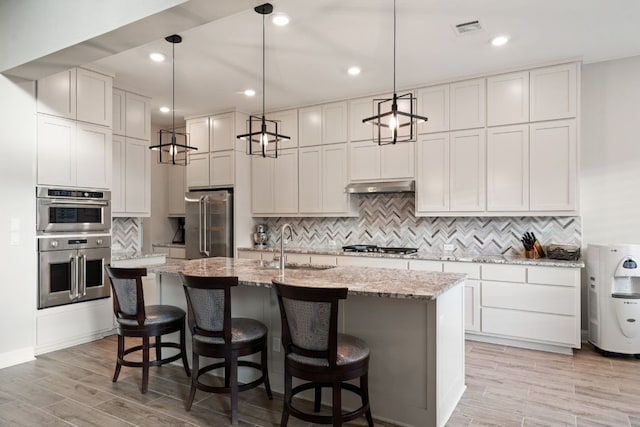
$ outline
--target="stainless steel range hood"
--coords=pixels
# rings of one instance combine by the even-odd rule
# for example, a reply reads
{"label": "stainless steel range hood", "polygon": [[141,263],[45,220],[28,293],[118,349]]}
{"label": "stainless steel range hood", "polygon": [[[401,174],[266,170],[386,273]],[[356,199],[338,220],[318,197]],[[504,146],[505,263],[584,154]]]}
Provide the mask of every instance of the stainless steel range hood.
{"label": "stainless steel range hood", "polygon": [[371,182],[353,183],[346,186],[344,191],[347,193],[378,193],[401,192],[415,192],[415,185],[414,181],[387,181],[385,182]]}

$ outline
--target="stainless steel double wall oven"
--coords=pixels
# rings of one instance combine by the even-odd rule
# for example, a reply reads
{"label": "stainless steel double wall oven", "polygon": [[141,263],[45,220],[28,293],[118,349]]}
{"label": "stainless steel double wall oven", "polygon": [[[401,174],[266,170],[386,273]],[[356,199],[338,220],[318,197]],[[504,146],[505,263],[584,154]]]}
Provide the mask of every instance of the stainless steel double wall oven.
{"label": "stainless steel double wall oven", "polygon": [[109,297],[110,293],[109,283],[104,267],[110,263],[111,253],[111,203],[109,191],[85,189],[69,189],[45,187],[36,187],[37,211],[37,229],[39,260],[38,297],[38,309],[90,300]]}

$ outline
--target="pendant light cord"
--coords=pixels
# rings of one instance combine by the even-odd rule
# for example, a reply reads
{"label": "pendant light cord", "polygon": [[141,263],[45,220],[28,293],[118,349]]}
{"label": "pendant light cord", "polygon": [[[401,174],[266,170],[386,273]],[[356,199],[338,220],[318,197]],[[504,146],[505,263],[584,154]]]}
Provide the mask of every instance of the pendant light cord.
{"label": "pendant light cord", "polygon": [[395,95],[396,91],[396,0],[394,0],[393,5],[394,9],[393,20],[393,72],[393,92]]}
{"label": "pendant light cord", "polygon": [[265,114],[265,100],[266,96],[265,91],[265,16],[263,13],[262,18],[263,16],[262,35],[262,83],[263,95],[262,104],[263,107],[262,116],[264,120]]}
{"label": "pendant light cord", "polygon": [[175,143],[175,43],[172,43],[172,133],[173,137],[172,138],[172,143]]}

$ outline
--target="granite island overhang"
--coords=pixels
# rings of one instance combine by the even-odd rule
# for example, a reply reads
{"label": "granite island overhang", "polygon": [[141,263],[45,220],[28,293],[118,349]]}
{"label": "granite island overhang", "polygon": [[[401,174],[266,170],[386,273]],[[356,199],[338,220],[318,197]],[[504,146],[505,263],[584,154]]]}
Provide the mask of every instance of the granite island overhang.
{"label": "granite island overhang", "polygon": [[[285,269],[284,281],[289,284],[304,286],[345,287],[349,288],[349,296],[340,306],[340,331],[357,336],[367,342],[371,350],[369,377],[369,388],[373,417],[408,426],[444,426],[465,390],[464,371],[464,274],[363,267],[296,268]],[[232,313],[234,317],[252,317],[265,323],[269,329],[270,340],[269,369],[273,389],[282,393],[283,367],[283,351],[280,345],[280,315],[275,294],[271,289],[271,280],[275,278],[283,280],[279,270],[270,268],[260,261],[228,258],[207,258],[195,260],[170,260],[166,264],[147,268],[155,274],[161,303],[175,305],[186,309],[186,301],[177,273],[206,276],[238,276],[240,285],[232,293]],[[344,398],[344,408],[357,407],[358,402],[347,394]]]}

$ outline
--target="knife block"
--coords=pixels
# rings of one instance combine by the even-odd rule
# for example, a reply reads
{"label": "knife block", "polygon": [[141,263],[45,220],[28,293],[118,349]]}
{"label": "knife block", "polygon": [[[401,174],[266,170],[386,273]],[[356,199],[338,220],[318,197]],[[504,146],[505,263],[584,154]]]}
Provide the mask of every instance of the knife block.
{"label": "knife block", "polygon": [[534,248],[530,250],[526,250],[525,248],[524,252],[525,258],[532,259],[536,259],[541,258],[541,257],[537,249],[534,246]]}

